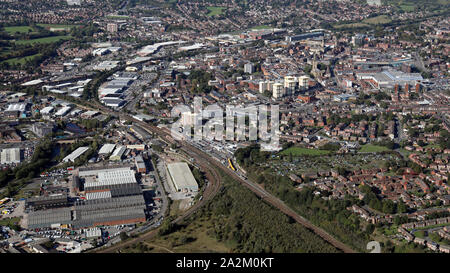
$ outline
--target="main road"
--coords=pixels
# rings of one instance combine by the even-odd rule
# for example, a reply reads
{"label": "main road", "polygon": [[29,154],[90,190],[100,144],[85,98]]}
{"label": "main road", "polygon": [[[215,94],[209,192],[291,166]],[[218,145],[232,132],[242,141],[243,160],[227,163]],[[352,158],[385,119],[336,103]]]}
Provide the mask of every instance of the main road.
{"label": "main road", "polygon": [[[177,144],[181,150],[185,152],[194,159],[197,164],[206,172],[207,177],[210,182],[204,193],[203,198],[192,207],[183,215],[173,221],[175,223],[180,222],[194,213],[208,200],[212,199],[219,191],[221,182],[220,175],[217,171],[218,168],[227,175],[231,177],[236,181],[245,186],[263,200],[277,208],[288,216],[292,217],[295,221],[304,226],[338,249],[346,253],[354,253],[355,251],[345,244],[339,241],[323,229],[315,225],[291,209],[282,201],[267,191],[257,184],[247,179],[243,179],[234,172],[207,154],[184,141],[178,141],[172,138],[170,130],[166,128],[161,128],[154,126],[142,121],[137,120],[127,113],[118,113],[102,105],[96,104],[94,107],[109,114],[134,123],[158,136],[164,141],[169,144]],[[112,247],[101,251],[104,252],[114,252],[126,246],[151,238],[157,234],[155,229],[136,238],[120,243]]]}

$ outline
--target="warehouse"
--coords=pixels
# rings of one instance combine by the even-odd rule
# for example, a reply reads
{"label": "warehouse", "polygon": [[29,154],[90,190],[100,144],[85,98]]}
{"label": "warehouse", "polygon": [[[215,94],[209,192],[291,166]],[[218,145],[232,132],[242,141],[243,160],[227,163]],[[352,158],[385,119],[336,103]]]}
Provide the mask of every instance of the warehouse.
{"label": "warehouse", "polygon": [[106,155],[110,153],[114,150],[115,146],[115,144],[104,144],[101,148],[98,153],[100,155]]}
{"label": "warehouse", "polygon": [[103,99],[101,100],[103,104],[104,103],[106,106],[115,107],[119,107],[123,105],[127,101],[120,99],[115,99],[110,98],[106,99]]}
{"label": "warehouse", "polygon": [[47,106],[40,110],[40,113],[43,115],[49,115],[54,111],[54,107],[50,106]]}
{"label": "warehouse", "polygon": [[86,193],[86,200],[90,200],[101,199],[111,198],[111,191],[107,190],[102,190],[100,191],[94,191]]}
{"label": "warehouse", "polygon": [[131,165],[123,165],[117,166],[119,165],[115,165],[111,166],[94,167],[88,168],[79,168],[78,171],[78,176],[81,177],[97,176],[99,172],[117,171],[130,170],[131,170]]}
{"label": "warehouse", "polygon": [[28,215],[28,229],[47,228],[54,227],[62,225],[68,225],[72,223],[72,213],[70,208],[61,208],[57,209],[53,209],[41,211],[31,212]]}
{"label": "warehouse", "polygon": [[139,173],[146,173],[147,170],[146,167],[145,163],[143,159],[142,155],[139,155],[135,157],[135,162],[136,168]]}
{"label": "warehouse", "polygon": [[110,160],[114,161],[118,161],[122,159],[122,157],[126,150],[126,147],[124,146],[117,146],[110,158]]}
{"label": "warehouse", "polygon": [[64,107],[58,110],[55,114],[57,116],[64,116],[69,113],[69,112],[71,109],[71,107],[69,106],[64,106]]}
{"label": "warehouse", "polygon": [[389,69],[381,72],[367,73],[356,73],[357,79],[364,80],[370,80],[374,82],[377,87],[382,88],[393,88],[397,84],[404,86],[405,84],[414,85],[419,82],[423,81],[423,78],[420,73],[405,73],[401,71],[397,71],[392,69]]}
{"label": "warehouse", "polygon": [[146,219],[145,214],[143,209],[131,208],[124,208],[122,209],[107,209],[103,210],[83,211],[85,210],[75,212],[76,218],[77,220],[73,222],[73,227],[77,229],[91,227],[109,225],[115,225],[132,224],[141,222],[145,222]]}
{"label": "warehouse", "polygon": [[34,197],[26,199],[25,207],[28,208],[36,210],[49,208],[64,207],[68,205],[68,198],[67,194],[57,194],[59,195],[41,196]]}
{"label": "warehouse", "polygon": [[52,133],[54,129],[54,125],[52,124],[48,124],[40,122],[36,122],[35,124],[34,122],[31,129],[33,133],[39,137],[44,137]]}
{"label": "warehouse", "polygon": [[22,156],[21,149],[19,148],[7,148],[9,149],[5,149],[1,150],[1,157],[0,163],[3,164],[17,164],[21,162],[22,160]]}
{"label": "warehouse", "polygon": [[84,201],[78,201],[75,205],[75,211],[74,218],[77,220],[73,222],[74,228],[80,228],[107,225],[111,225],[128,224],[141,222],[145,222],[146,219],[144,209],[146,208],[145,201],[142,195],[111,198],[96,199]]}
{"label": "warehouse", "polygon": [[104,191],[109,191],[111,197],[120,197],[125,196],[138,195],[142,194],[141,187],[137,184],[133,184],[128,184],[106,185],[93,186],[88,188],[85,188],[86,195],[89,193]]}
{"label": "warehouse", "polygon": [[168,164],[168,172],[171,179],[177,191],[181,191],[186,192],[190,191],[194,192],[198,191],[198,185],[187,163],[181,162],[177,163]]}
{"label": "warehouse", "polygon": [[79,147],[73,152],[67,156],[63,159],[63,162],[75,162],[75,160],[91,148],[87,147]]}
{"label": "warehouse", "polygon": [[106,199],[80,200],[75,203],[75,211],[97,211],[109,209],[131,208],[132,207],[142,209],[146,209],[145,201],[142,195],[136,195],[130,196],[117,197]]}
{"label": "warehouse", "polygon": [[84,186],[85,189],[88,189],[92,187],[99,186],[106,186],[122,184],[130,184],[137,183],[135,176],[134,171],[130,170],[122,170],[118,171],[106,171],[98,172],[98,180],[96,181],[87,181]]}

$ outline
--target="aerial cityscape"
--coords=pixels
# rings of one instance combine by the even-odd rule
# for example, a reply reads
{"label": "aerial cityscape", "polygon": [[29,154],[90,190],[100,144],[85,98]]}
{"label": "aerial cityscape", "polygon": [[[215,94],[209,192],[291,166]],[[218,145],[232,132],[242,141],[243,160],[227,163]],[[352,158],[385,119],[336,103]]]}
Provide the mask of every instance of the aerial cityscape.
{"label": "aerial cityscape", "polygon": [[[450,253],[450,0],[45,0],[0,0],[0,253],[371,253]],[[177,267],[213,268],[213,261],[183,261]],[[243,266],[265,267],[273,260],[243,260]]]}

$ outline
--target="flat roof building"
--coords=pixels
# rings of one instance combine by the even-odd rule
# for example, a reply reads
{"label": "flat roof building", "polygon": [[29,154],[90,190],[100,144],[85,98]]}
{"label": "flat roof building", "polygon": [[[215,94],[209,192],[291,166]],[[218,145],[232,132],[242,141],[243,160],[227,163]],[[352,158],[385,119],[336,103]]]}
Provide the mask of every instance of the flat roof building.
{"label": "flat roof building", "polygon": [[38,123],[33,123],[33,124],[31,128],[32,132],[39,137],[44,137],[52,133],[54,128],[54,125],[52,124],[48,124],[40,122],[36,122]]}
{"label": "flat roof building", "polygon": [[63,162],[75,162],[75,160],[91,148],[87,147],[79,147],[73,152],[67,156],[63,159]]}
{"label": "flat roof building", "polygon": [[122,159],[122,157],[124,154],[126,150],[126,147],[124,146],[117,146],[113,153],[110,157],[110,160],[114,161],[118,161]]}
{"label": "flat roof building", "polygon": [[106,155],[110,153],[114,150],[115,146],[115,144],[104,144],[101,148],[98,153],[100,155]]}
{"label": "flat roof building", "polygon": [[135,174],[133,170],[118,170],[116,171],[106,171],[98,172],[98,180],[96,181],[89,181],[85,183],[84,188],[86,189],[92,187],[100,186],[124,184],[128,184],[137,183],[135,176]]}
{"label": "flat roof building", "polygon": [[147,170],[146,167],[145,163],[142,156],[140,155],[139,155],[135,157],[135,162],[136,168],[139,173],[146,173]]}
{"label": "flat roof building", "polygon": [[70,106],[66,106],[62,108],[55,113],[56,116],[64,116],[69,113],[69,112],[71,109],[71,107]]}
{"label": "flat roof building", "polygon": [[21,162],[22,160],[21,152],[20,148],[9,148],[7,149],[3,149],[1,152],[1,159],[0,163],[3,164],[13,164],[13,163],[17,164]]}
{"label": "flat roof building", "polygon": [[198,185],[187,163],[181,162],[177,163],[173,163],[167,165],[169,175],[177,191],[198,191]]}

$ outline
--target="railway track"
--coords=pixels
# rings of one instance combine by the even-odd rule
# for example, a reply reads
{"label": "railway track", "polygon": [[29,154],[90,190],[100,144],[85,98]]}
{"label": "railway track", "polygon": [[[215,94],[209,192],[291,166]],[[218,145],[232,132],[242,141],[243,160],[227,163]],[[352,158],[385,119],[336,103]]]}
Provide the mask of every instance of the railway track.
{"label": "railway track", "polygon": [[[210,182],[209,186],[205,191],[203,199],[198,202],[193,206],[184,214],[173,221],[173,223],[179,223],[194,213],[209,200],[213,198],[219,191],[221,183],[219,174],[215,168],[219,169],[250,190],[263,200],[275,207],[285,214],[291,217],[298,223],[307,228],[338,249],[346,253],[354,253],[355,251],[350,247],[336,239],[323,229],[315,225],[291,209],[282,201],[268,192],[259,185],[249,180],[245,180],[240,177],[234,172],[219,162],[213,159],[206,153],[184,142],[178,142],[172,138],[170,130],[166,128],[160,128],[135,119],[127,114],[122,113],[117,114],[110,109],[98,104],[98,108],[110,114],[135,123],[139,125],[143,128],[157,135],[164,141],[169,144],[179,144],[180,148],[193,158],[206,174]],[[119,244],[109,248],[103,252],[113,252],[125,246],[133,244],[150,238],[156,235],[156,229],[123,244]]]}

